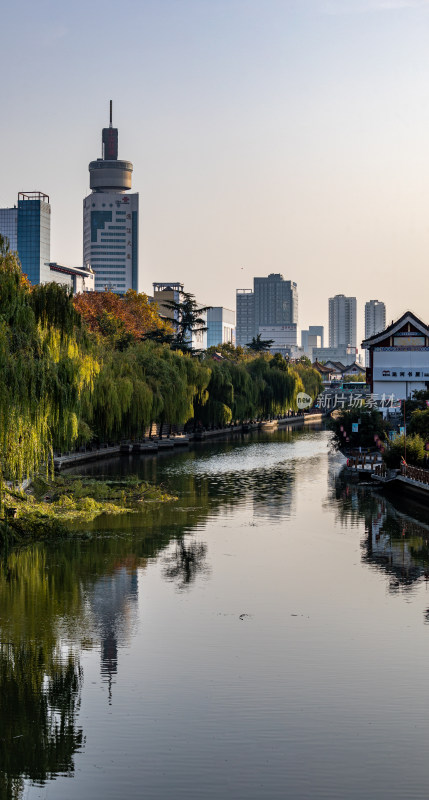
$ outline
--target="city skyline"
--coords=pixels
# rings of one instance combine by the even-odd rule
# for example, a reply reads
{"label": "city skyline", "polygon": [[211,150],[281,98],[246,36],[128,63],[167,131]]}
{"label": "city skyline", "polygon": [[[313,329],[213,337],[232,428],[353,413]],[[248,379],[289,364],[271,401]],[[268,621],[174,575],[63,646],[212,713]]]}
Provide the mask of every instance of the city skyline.
{"label": "city skyline", "polygon": [[[120,154],[134,159],[134,189],[140,193],[140,268],[143,290],[150,293],[151,283],[176,274],[201,301],[233,308],[236,288],[250,286],[252,276],[280,272],[297,282],[300,295],[300,328],[317,322],[327,327],[327,298],[338,293],[358,297],[358,346],[363,337],[362,308],[370,296],[382,296],[389,310],[389,321],[409,307],[425,320],[424,296],[429,288],[426,272],[429,244],[426,138],[429,126],[426,101],[429,73],[426,52],[429,6],[427,2],[383,2],[379,0],[272,2],[201,2],[123,4],[122,15],[131,20],[127,50],[127,81],[114,53],[117,31],[105,4],[83,5],[79,0],[72,8],[24,3],[26,14],[9,5],[4,14],[8,34],[2,53],[4,71],[13,62],[4,95],[4,113],[12,122],[4,131],[0,207],[9,207],[21,190],[40,186],[50,195],[52,208],[52,252],[57,262],[81,265],[82,201],[89,189],[87,164],[99,149],[99,130],[105,123],[106,105],[111,96],[121,133]],[[45,79],[36,84],[28,79],[33,64],[34,40],[39,41],[38,66]],[[13,59],[19,44],[20,60]],[[405,274],[411,277],[404,292]]]}

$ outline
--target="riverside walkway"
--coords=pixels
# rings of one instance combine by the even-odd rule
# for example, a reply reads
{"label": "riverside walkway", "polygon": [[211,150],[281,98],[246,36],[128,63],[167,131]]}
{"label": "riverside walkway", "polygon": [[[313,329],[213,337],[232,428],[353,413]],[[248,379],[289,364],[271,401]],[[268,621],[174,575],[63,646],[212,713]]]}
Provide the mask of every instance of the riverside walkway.
{"label": "riverside walkway", "polygon": [[384,488],[393,489],[401,494],[413,496],[425,503],[429,503],[429,469],[403,464],[400,469],[388,469],[382,460],[380,455],[376,453],[348,458],[347,469],[351,475],[356,475],[360,481],[370,479]]}
{"label": "riverside walkway", "polygon": [[206,429],[200,430],[187,434],[183,433],[170,435],[163,437],[156,435],[146,437],[140,441],[124,442],[113,445],[101,445],[97,447],[80,448],[80,451],[54,455],[54,468],[58,471],[65,468],[97,460],[124,455],[153,455],[164,451],[188,446],[194,442],[206,441],[215,438],[223,438],[238,434],[246,433],[257,430],[269,431],[284,427],[314,423],[322,420],[324,415],[320,412],[314,413],[308,412],[270,420],[254,421],[222,428]]}

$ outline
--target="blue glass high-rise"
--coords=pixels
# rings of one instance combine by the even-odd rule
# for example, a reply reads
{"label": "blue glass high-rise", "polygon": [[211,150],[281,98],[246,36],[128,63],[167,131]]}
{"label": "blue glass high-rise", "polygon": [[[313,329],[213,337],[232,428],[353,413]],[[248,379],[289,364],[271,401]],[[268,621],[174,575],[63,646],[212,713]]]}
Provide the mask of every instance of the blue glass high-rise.
{"label": "blue glass high-rise", "polygon": [[51,209],[48,196],[40,192],[31,192],[25,193],[21,192],[18,197],[17,249],[23,273],[25,273],[32,284],[36,284],[51,280],[47,264],[50,260],[50,231]]}

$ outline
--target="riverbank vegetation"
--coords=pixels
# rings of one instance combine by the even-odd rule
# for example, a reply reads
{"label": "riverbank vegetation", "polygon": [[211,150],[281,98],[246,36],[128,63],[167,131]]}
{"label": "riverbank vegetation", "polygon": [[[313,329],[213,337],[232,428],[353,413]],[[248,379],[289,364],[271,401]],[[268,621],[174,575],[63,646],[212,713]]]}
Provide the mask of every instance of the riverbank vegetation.
{"label": "riverbank vegetation", "polygon": [[[142,438],[153,425],[181,426],[190,421],[196,426],[215,425],[280,414],[296,408],[296,393],[304,390],[315,399],[321,388],[320,376],[307,364],[290,364],[279,355],[259,354],[228,346],[215,361],[210,351],[195,354],[168,341],[175,336],[171,323],[160,318],[156,305],[150,304],[146,296],[130,292],[121,298],[108,291],[73,297],[66,288],[55,283],[32,287],[22,273],[17,259],[0,240],[0,470],[0,512],[3,506],[4,480],[17,484],[38,474],[52,477],[54,451],[61,452],[92,442],[114,442]],[[191,335],[192,321],[186,317],[186,335]]]}
{"label": "riverbank vegetation", "polygon": [[265,418],[285,414],[291,409],[297,410],[296,396],[300,392],[307,392],[314,400],[321,390],[320,376],[314,369],[298,364],[289,364],[279,353],[274,356],[264,354],[254,357],[236,347],[237,352],[221,361],[214,361],[207,355],[202,364],[210,364],[211,374],[206,396],[198,397],[194,406],[196,422],[206,426],[227,424],[234,420],[239,422],[254,418]]}
{"label": "riverbank vegetation", "polygon": [[53,479],[38,477],[34,478],[29,489],[23,491],[4,486],[4,517],[0,525],[0,540],[16,543],[34,538],[48,538],[53,535],[66,535],[68,531],[67,523],[88,523],[103,514],[115,515],[127,513],[139,513],[149,505],[177,499],[158,487],[132,476],[126,479],[116,480],[83,479],[78,476],[69,477],[62,475]]}
{"label": "riverbank vegetation", "polygon": [[394,469],[399,469],[403,459],[411,466],[425,466],[427,459],[427,454],[425,448],[425,441],[419,434],[406,435],[399,435],[389,442],[383,455],[383,459],[388,467]]}
{"label": "riverbank vegetation", "polygon": [[348,450],[361,448],[368,449],[373,449],[377,447],[383,447],[386,442],[390,426],[379,411],[373,408],[367,410],[359,408],[344,409],[336,413],[331,419],[330,426],[333,433],[333,444],[336,450]]}
{"label": "riverbank vegetation", "polygon": [[399,469],[404,458],[409,465],[422,466],[427,466],[428,454],[426,445],[429,440],[429,410],[417,409],[412,410],[407,422],[407,435],[395,435],[388,420],[383,419],[382,414],[376,409],[366,410],[362,408],[338,411],[331,419],[330,425],[333,432],[333,442],[335,449],[346,452],[360,448],[373,450],[377,449],[381,452],[384,461],[389,469]]}

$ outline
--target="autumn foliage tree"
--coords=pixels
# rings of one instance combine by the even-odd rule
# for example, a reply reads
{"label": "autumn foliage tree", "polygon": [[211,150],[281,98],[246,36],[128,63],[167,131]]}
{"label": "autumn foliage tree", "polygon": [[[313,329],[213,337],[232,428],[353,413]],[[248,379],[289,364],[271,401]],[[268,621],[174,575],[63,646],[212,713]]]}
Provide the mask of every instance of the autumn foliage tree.
{"label": "autumn foliage tree", "polygon": [[74,306],[85,321],[88,328],[93,332],[109,338],[117,349],[121,349],[132,341],[142,340],[149,333],[158,331],[167,334],[171,333],[171,327],[159,317],[157,304],[150,304],[147,295],[130,290],[123,295],[119,295],[107,290],[102,292],[89,292],[77,295],[74,299]]}

